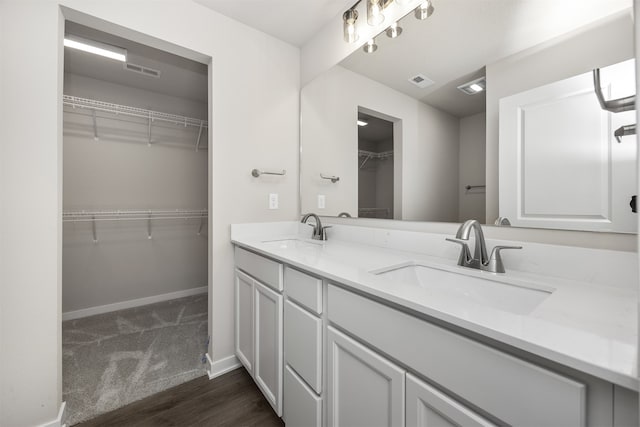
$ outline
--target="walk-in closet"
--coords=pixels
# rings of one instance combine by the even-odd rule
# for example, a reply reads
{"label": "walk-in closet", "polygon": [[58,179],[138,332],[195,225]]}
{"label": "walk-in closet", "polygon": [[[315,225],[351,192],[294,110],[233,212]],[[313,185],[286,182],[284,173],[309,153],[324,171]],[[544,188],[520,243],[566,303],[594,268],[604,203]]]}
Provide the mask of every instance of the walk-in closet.
{"label": "walk-in closet", "polygon": [[63,400],[67,402],[68,421],[71,425],[205,374],[204,358],[208,341],[208,146],[208,66],[162,51],[67,21],[65,31],[63,117],[63,223],[62,282]]}
{"label": "walk-in closet", "polygon": [[379,218],[394,219],[394,147],[393,122],[359,111],[358,119],[358,217],[365,218]]}

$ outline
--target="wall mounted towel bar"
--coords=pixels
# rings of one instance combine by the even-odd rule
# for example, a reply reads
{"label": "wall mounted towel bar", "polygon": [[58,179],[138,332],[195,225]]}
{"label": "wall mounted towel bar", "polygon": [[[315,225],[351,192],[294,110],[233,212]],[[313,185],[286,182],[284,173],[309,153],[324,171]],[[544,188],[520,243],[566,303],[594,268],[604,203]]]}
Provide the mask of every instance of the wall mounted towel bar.
{"label": "wall mounted towel bar", "polygon": [[615,113],[633,110],[635,109],[635,95],[630,96],[613,100],[605,100],[602,91],[600,80],[600,68],[593,69],[594,88],[596,96],[600,104],[602,109]]}
{"label": "wall mounted towel bar", "polygon": [[321,173],[320,172],[320,176],[322,179],[331,180],[332,183],[335,183],[339,181],[340,179],[340,177],[336,176],[325,175]]}
{"label": "wall mounted towel bar", "polygon": [[278,171],[275,172],[271,171],[262,171],[258,169],[253,169],[250,174],[254,177],[258,177],[264,174],[265,175],[277,175],[282,176],[286,174],[286,170]]}
{"label": "wall mounted towel bar", "polygon": [[486,185],[467,185],[464,187],[467,191],[468,190],[476,188],[486,188]]}

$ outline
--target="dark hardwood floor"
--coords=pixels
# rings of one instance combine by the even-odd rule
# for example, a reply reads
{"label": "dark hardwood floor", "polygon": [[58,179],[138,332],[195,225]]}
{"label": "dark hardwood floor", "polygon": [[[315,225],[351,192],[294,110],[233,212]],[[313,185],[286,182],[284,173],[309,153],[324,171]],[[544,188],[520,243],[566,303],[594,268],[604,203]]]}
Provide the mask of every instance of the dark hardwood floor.
{"label": "dark hardwood floor", "polygon": [[88,421],[76,425],[81,427],[106,426],[259,426],[284,426],[244,368],[240,368],[210,381],[207,377],[201,377],[100,416]]}

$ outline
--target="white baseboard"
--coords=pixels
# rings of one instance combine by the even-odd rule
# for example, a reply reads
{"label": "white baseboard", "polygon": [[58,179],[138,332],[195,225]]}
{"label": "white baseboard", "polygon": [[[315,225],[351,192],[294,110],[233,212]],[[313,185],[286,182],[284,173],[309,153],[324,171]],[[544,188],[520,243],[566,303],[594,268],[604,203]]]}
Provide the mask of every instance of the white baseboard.
{"label": "white baseboard", "polygon": [[169,293],[120,302],[73,311],[62,313],[62,321],[71,320],[114,311],[136,307],[164,301],[205,293],[208,291],[208,286],[193,288]]}
{"label": "white baseboard", "polygon": [[66,427],[66,403],[64,400],[61,404],[57,417],[53,420],[43,424],[39,426],[41,427]]}
{"label": "white baseboard", "polygon": [[212,361],[208,353],[206,354],[207,366],[207,373],[210,380],[222,375],[241,366],[241,364],[235,355],[230,356],[215,362]]}

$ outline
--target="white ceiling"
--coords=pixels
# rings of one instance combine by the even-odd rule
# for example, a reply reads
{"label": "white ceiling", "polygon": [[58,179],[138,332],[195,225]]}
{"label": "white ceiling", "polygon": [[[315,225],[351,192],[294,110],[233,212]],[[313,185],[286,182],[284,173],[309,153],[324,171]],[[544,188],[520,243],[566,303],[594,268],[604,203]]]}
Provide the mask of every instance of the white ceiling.
{"label": "white ceiling", "polygon": [[222,14],[298,47],[302,46],[314,35],[331,20],[340,15],[357,1],[355,0],[208,0],[194,0],[194,1]]}
{"label": "white ceiling", "polygon": [[[457,86],[483,75],[485,65],[572,31],[610,15],[632,7],[632,0],[433,0],[435,11],[431,17],[423,21],[416,20],[411,13],[400,21],[404,31],[397,39],[390,39],[384,34],[377,37],[378,51],[368,55],[360,48],[340,64],[345,67],[422,101],[460,117],[484,111],[485,103],[484,93],[469,96],[459,91]],[[424,89],[420,89],[408,82],[408,78],[420,72],[435,81],[434,85]],[[628,26],[633,22],[628,18]]]}
{"label": "white ceiling", "polygon": [[66,33],[109,44],[127,49],[127,62],[162,71],[159,78],[146,76],[124,69],[122,62],[108,59],[92,54],[65,47],[64,64],[65,72],[86,76],[109,82],[196,101],[206,103],[208,98],[208,77],[206,65],[147,46],[71,22],[67,22],[65,26]]}

